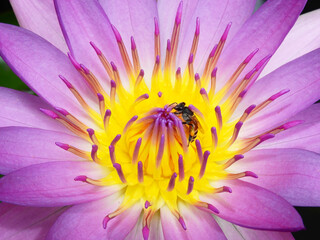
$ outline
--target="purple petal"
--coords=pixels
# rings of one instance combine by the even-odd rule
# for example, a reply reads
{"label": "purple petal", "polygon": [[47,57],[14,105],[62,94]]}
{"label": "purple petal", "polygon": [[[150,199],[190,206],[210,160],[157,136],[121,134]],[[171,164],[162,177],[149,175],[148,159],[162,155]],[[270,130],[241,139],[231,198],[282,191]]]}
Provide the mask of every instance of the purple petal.
{"label": "purple petal", "polygon": [[122,199],[117,193],[106,198],[99,200],[77,205],[72,207],[61,215],[53,226],[49,233],[47,238],[48,240],[73,239],[90,239],[94,240],[107,239],[124,239],[130,230],[134,227],[141,212],[141,207],[138,203],[108,222],[107,229],[102,228],[102,221],[106,215],[116,210],[121,203]]}
{"label": "purple petal", "polygon": [[84,96],[89,97],[94,97],[87,86],[84,81],[81,81],[81,76],[74,68],[65,54],[40,37],[25,29],[10,25],[4,24],[0,24],[0,32],[1,30],[0,41],[1,47],[0,54],[5,61],[20,78],[36,93],[47,101],[52,105],[64,108],[74,115],[80,118],[86,119],[87,115],[82,108],[73,95],[59,77],[60,74],[67,78],[70,83]]}
{"label": "purple petal", "polygon": [[263,132],[273,127],[278,127],[283,121],[296,114],[300,111],[308,107],[319,99],[320,95],[320,63],[319,59],[320,55],[320,48],[286,64],[263,78],[253,85],[244,98],[234,115],[239,115],[243,113],[244,109],[253,104],[258,104],[266,100],[274,94],[284,89],[290,89],[290,91],[277,99],[264,109],[253,116],[246,122],[241,133],[240,132],[241,137],[255,135]]}
{"label": "purple petal", "polygon": [[0,102],[5,103],[1,106],[0,117],[0,127],[13,126],[19,126],[39,128],[44,129],[57,131],[62,132],[67,132],[66,128],[56,121],[44,115],[39,109],[42,108],[51,109],[47,103],[46,103],[40,98],[36,96],[11,89],[4,88],[0,87]]}
{"label": "purple petal", "polygon": [[264,76],[281,66],[299,57],[320,47],[320,28],[318,27],[320,24],[320,10],[316,10],[311,12],[301,15],[282,43],[261,74],[260,77]]}
{"label": "purple petal", "polygon": [[248,170],[255,172],[259,177],[254,180],[248,178],[244,180],[252,183],[267,189],[283,197],[293,205],[300,206],[319,206],[320,202],[320,155],[309,151],[297,149],[263,149],[259,150],[255,150],[245,154],[245,158],[233,165],[230,169],[236,169],[237,171]]}
{"label": "purple petal", "polygon": [[28,206],[41,206],[45,207],[62,206],[95,200],[109,195],[119,190],[117,186],[111,187],[100,187],[91,185],[87,183],[76,181],[73,179],[77,176],[84,175],[94,179],[99,179],[106,176],[107,172],[99,165],[92,162],[76,162],[67,161],[63,162],[51,162],[32,165],[12,172],[0,179],[0,200],[5,202]]}
{"label": "purple petal", "polygon": [[0,174],[7,174],[20,168],[39,163],[57,161],[70,161],[81,160],[81,158],[69,152],[58,147],[54,142],[61,142],[69,144],[83,150],[90,152],[91,145],[82,139],[68,134],[45,130],[32,128],[18,127],[7,127],[3,128],[0,128]]}
{"label": "purple petal", "polygon": [[303,120],[303,123],[277,134],[275,138],[269,140],[264,142],[257,147],[265,149],[270,148],[298,148],[320,153],[320,104],[313,104],[308,108],[302,111],[287,121]]}
{"label": "purple petal", "polygon": [[294,208],[285,200],[271,191],[250,183],[239,180],[232,180],[226,181],[220,184],[229,186],[232,190],[231,194],[215,195],[204,197],[200,197],[205,201],[210,203],[220,211],[219,216],[220,217],[232,223],[245,227],[264,230],[283,231],[297,231],[304,228],[301,218]]}
{"label": "purple petal", "polygon": [[113,61],[119,69],[124,69],[114,34],[109,20],[100,4],[96,1],[78,0],[71,1],[59,0],[54,0],[55,5],[59,21],[65,38],[70,51],[77,61],[83,64],[93,72],[101,81],[109,78],[98,57],[90,44],[91,40],[99,48],[109,61]]}
{"label": "purple petal", "polygon": [[241,227],[228,222],[219,217],[215,217],[216,220],[228,239],[238,239],[255,240],[259,239],[260,240],[295,240],[290,232],[286,232],[268,231],[257,230],[246,228]]}
{"label": "purple petal", "polygon": [[59,208],[46,208],[26,207],[4,203],[0,203],[0,230],[2,239],[25,239],[27,235],[29,239],[45,239],[46,236],[52,225],[63,211],[63,209]]}
{"label": "purple petal", "polygon": [[[199,17],[200,21],[200,31],[199,46],[197,52],[197,56],[195,60],[195,66],[198,68],[200,64],[203,66],[209,54],[213,47],[219,40],[224,30],[229,22],[232,22],[232,30],[229,35],[230,39],[234,36],[237,31],[252,13],[255,5],[255,1],[240,1],[238,0],[230,1],[208,0],[200,1],[189,0],[183,1],[182,20],[181,25],[179,47],[177,57],[177,67],[185,67],[187,63],[196,27],[196,18]],[[160,35],[162,43],[171,38],[172,31],[175,20],[176,13],[180,0],[164,0],[162,1],[158,1],[158,9],[160,25]],[[164,57],[165,51],[165,46],[162,46],[162,54]]]}
{"label": "purple petal", "polygon": [[262,5],[240,29],[226,48],[218,64],[218,89],[225,84],[225,83],[232,75],[239,65],[246,57],[249,53],[258,48],[259,48],[259,51],[248,65],[246,69],[249,69],[241,74],[238,79],[240,79],[260,61],[264,57],[275,52],[295,22],[303,8],[307,0],[271,0]]}
{"label": "purple petal", "polygon": [[130,39],[132,35],[136,44],[141,66],[145,71],[146,80],[151,77],[154,61],[154,17],[158,17],[157,9],[157,5],[156,1],[145,0],[139,1],[129,1],[125,4],[119,4],[119,1],[115,0],[98,0],[105,11],[112,24],[118,29],[127,48],[130,57],[131,56],[130,51]]}
{"label": "purple petal", "polygon": [[44,38],[50,42],[62,51],[66,53],[67,51],[67,46],[64,40],[59,24],[54,7],[53,1],[49,0],[41,0],[43,1],[35,0],[26,1],[22,0],[10,0],[11,5],[13,9],[18,20],[20,26],[29,30]]}

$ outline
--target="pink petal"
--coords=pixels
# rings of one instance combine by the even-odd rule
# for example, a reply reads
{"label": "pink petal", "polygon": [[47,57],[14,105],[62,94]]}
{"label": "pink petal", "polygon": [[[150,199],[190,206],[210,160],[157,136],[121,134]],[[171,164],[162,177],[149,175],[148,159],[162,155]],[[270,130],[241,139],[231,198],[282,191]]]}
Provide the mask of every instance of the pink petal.
{"label": "pink petal", "polygon": [[259,104],[266,100],[273,95],[285,89],[290,89],[290,91],[277,99],[264,109],[253,116],[245,123],[240,136],[242,137],[254,135],[261,133],[273,127],[277,127],[287,119],[298,113],[300,111],[308,107],[319,99],[320,95],[319,88],[320,90],[320,49],[318,49],[286,64],[263,78],[253,85],[244,98],[234,115],[239,115],[243,113],[244,109],[253,104]]}
{"label": "pink petal", "polygon": [[145,79],[150,79],[154,63],[154,17],[158,17],[157,9],[157,5],[156,1],[145,0],[139,1],[128,1],[124,4],[119,4],[119,1],[115,0],[98,0],[105,11],[110,21],[117,29],[120,33],[123,40],[127,48],[129,56],[131,56],[131,44],[130,39],[132,35],[136,44],[141,66],[145,72]]}
{"label": "pink petal", "polygon": [[39,128],[44,129],[57,131],[62,132],[66,132],[66,128],[56,121],[48,117],[39,110],[41,108],[51,109],[48,104],[44,102],[41,98],[30,94],[18,91],[12,89],[4,88],[0,87],[0,102],[5,103],[1,106],[0,117],[0,127],[13,126],[19,126]]}
{"label": "pink petal", "polygon": [[98,57],[90,44],[91,40],[99,48],[109,61],[113,61],[119,69],[124,69],[122,63],[116,40],[112,31],[110,22],[103,9],[98,1],[76,0],[72,1],[58,0],[54,0],[57,13],[60,24],[69,49],[78,62],[83,64],[95,74],[98,78],[101,81],[109,78]]}
{"label": "pink petal", "polygon": [[228,239],[238,239],[255,240],[259,239],[260,240],[295,240],[290,232],[286,232],[268,231],[257,230],[246,228],[241,227],[228,222],[219,217],[215,217],[216,220]]}
{"label": "pink petal", "polygon": [[50,231],[47,237],[48,240],[73,239],[84,240],[91,239],[89,240],[111,239],[109,240],[118,239],[124,239],[126,236],[135,225],[140,214],[141,210],[141,204],[136,204],[109,222],[106,229],[103,228],[102,223],[103,220],[106,215],[116,210],[121,203],[123,199],[119,194],[115,194],[106,198],[99,200],[77,205],[72,207],[60,216]]}
{"label": "pink petal", "polygon": [[10,0],[10,2],[21,27],[25,28],[31,31],[44,38],[50,42],[62,51],[67,53],[67,46],[64,40],[58,21],[54,7],[53,1],[49,0],[41,0],[43,1],[35,0],[26,1],[22,0]]}
{"label": "pink petal", "polygon": [[63,209],[59,208],[46,208],[26,207],[4,203],[0,203],[0,225],[1,239],[14,240],[21,240],[26,239],[26,235],[30,239],[45,239],[46,236],[49,230],[52,225],[63,211]]}
{"label": "pink petal", "polygon": [[231,180],[229,181],[225,181],[220,184],[231,187],[232,193],[227,193],[219,195],[205,196],[207,197],[201,196],[202,200],[210,203],[217,208],[220,212],[218,216],[230,222],[240,226],[263,230],[284,231],[297,231],[304,228],[301,218],[294,208],[285,200],[272,192],[253,184],[239,180]]}
{"label": "pink petal", "polygon": [[261,74],[261,77],[266,75],[282,65],[318,48],[320,47],[320,30],[318,26],[320,25],[320,10],[317,10],[301,15],[280,46],[266,67]]}
{"label": "pink petal", "polygon": [[40,37],[25,29],[10,25],[2,24],[1,23],[0,28],[1,33],[0,38],[0,42],[1,46],[0,55],[16,74],[35,92],[41,97],[48,101],[51,105],[64,108],[74,115],[85,120],[87,117],[82,108],[73,95],[67,87],[58,76],[60,74],[67,78],[69,82],[77,88],[81,94],[87,97],[94,97],[85,83],[81,80],[81,76],[72,65],[67,57],[62,52]]}
{"label": "pink petal", "polygon": [[280,133],[276,135],[276,137],[267,141],[263,142],[258,148],[299,148],[320,153],[320,104],[313,104],[308,108],[302,111],[291,118],[287,121],[303,120],[303,123]]}
{"label": "pink petal", "polygon": [[120,189],[116,186],[110,187],[100,187],[91,185],[87,183],[76,181],[73,179],[77,176],[84,175],[94,179],[99,179],[107,175],[106,169],[104,169],[99,165],[92,162],[76,162],[67,161],[63,162],[51,162],[32,165],[12,172],[0,179],[0,200],[6,202],[27,206],[41,206],[45,207],[62,206],[90,201],[102,198],[111,194]]}
{"label": "pink petal", "polygon": [[244,180],[252,183],[267,189],[283,197],[293,205],[300,206],[318,206],[320,203],[320,155],[309,151],[298,149],[263,149],[259,150],[255,150],[245,154],[245,158],[233,165],[231,169],[239,172],[249,170],[254,172],[258,175],[258,179],[253,180],[248,178]]}
{"label": "pink petal", "polygon": [[81,158],[67,151],[62,149],[55,144],[55,142],[60,142],[69,144],[83,150],[90,152],[91,150],[91,145],[82,139],[68,134],[40,129],[20,127],[6,127],[4,128],[0,128],[0,174],[7,174],[20,168],[39,163],[57,161],[70,161],[81,160]]}
{"label": "pink petal", "polygon": [[226,48],[219,61],[218,66],[219,71],[217,77],[220,81],[216,82],[219,84],[218,88],[224,85],[227,80],[231,77],[233,73],[244,59],[246,58],[248,54],[258,48],[259,50],[255,57],[251,60],[243,74],[240,75],[238,79],[241,79],[248,72],[263,58],[270,54],[273,54],[279,46],[295,22],[303,8],[307,0],[271,0],[262,5],[240,29]]}
{"label": "pink petal", "polygon": [[[255,1],[229,1],[207,0],[202,1],[188,0],[183,2],[182,20],[181,25],[179,46],[177,58],[177,67],[185,67],[187,63],[194,35],[196,23],[196,18],[199,17],[200,21],[200,32],[199,45],[195,62],[196,69],[200,67],[200,63],[203,66],[209,54],[213,47],[219,40],[224,30],[229,22],[233,22],[229,37],[231,39],[237,31],[252,13],[255,5]],[[175,20],[176,13],[180,0],[165,0],[161,1],[158,1],[158,8],[160,24],[160,32],[161,42],[164,43],[171,38],[172,31]],[[162,48],[162,54],[164,57],[166,45],[165,47],[163,43]]]}

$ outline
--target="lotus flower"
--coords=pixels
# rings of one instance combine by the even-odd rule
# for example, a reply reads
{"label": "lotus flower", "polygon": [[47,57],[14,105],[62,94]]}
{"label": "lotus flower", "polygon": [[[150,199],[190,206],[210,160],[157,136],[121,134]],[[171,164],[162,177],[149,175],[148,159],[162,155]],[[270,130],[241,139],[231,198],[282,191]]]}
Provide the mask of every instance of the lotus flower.
{"label": "lotus flower", "polygon": [[255,1],[173,0],[108,1],[82,0],[28,1],[10,0],[22,27],[0,24],[1,56],[12,69],[38,96],[1,88],[0,173],[6,175],[0,179],[1,239],[101,239],[265,239],[292,239],[291,232],[305,228],[301,218],[292,205],[301,206],[318,206],[320,198],[320,150],[319,131],[320,107],[315,102],[320,98],[320,56],[318,27],[314,21],[320,17],[319,10],[297,18],[305,5],[305,0],[270,0],[254,13]]}

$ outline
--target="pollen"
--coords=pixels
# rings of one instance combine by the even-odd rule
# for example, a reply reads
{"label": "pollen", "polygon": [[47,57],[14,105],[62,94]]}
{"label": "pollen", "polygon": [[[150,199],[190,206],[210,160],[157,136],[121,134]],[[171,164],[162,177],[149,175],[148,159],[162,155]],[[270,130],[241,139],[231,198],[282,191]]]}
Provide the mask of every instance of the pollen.
{"label": "pollen", "polygon": [[[271,56],[266,56],[252,69],[245,68],[258,51],[258,48],[248,55],[221,89],[216,89],[217,73],[217,64],[232,27],[231,22],[227,26],[219,41],[209,54],[202,74],[194,72],[194,59],[196,58],[200,32],[200,18],[196,20],[194,27],[194,37],[189,56],[184,66],[175,66],[178,48],[182,11],[182,2],[178,7],[171,38],[167,41],[165,57],[160,54],[160,33],[157,19],[155,17],[154,48],[154,64],[151,79],[145,79],[144,70],[140,67],[139,51],[132,36],[131,40],[131,57],[116,27],[112,27],[123,62],[125,73],[120,73],[116,64],[108,60],[94,42],[90,43],[97,56],[105,70],[106,75],[111,79],[108,87],[102,86],[99,80],[86,66],[77,62],[70,53],[68,57],[96,97],[98,107],[92,108],[85,97],[80,95],[64,76],[59,76],[96,125],[95,129],[87,126],[64,109],[56,107],[55,111],[40,109],[43,113],[58,121],[75,134],[89,142],[93,146],[90,153],[66,143],[56,142],[57,146],[76,155],[101,165],[109,170],[107,175],[101,179],[93,179],[88,176],[75,176],[75,180],[102,187],[116,185],[123,187],[124,200],[119,208],[102,219],[103,227],[107,227],[107,223],[134,204],[140,203],[143,210],[143,237],[148,239],[150,223],[154,214],[164,205],[168,207],[183,229],[187,228],[177,206],[178,202],[182,201],[214,214],[219,214],[219,210],[207,203],[200,200],[199,196],[205,194],[231,193],[232,189],[227,186],[213,187],[213,182],[225,179],[235,179],[245,177],[259,177],[251,171],[241,172],[232,172],[227,169],[237,161],[241,160],[248,151],[282,131],[300,123],[296,121],[287,123],[262,134],[245,139],[239,138],[242,127],[248,119],[288,92],[286,88],[257,105],[248,106],[241,116],[235,119],[231,119],[240,102],[256,80],[258,73],[265,65]],[[242,80],[238,78],[243,71],[245,75]]]}

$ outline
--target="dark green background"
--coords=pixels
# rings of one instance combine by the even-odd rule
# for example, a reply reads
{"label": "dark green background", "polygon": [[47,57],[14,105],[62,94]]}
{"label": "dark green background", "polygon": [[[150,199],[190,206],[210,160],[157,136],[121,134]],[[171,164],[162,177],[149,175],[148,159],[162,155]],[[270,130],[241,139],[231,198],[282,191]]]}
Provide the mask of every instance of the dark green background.
{"label": "dark green background", "polygon": [[[297,240],[301,239],[305,240],[314,239],[319,239],[320,215],[320,208],[297,207],[296,208],[302,217],[306,226],[306,230],[294,233],[293,234]],[[0,57],[0,86],[11,88],[23,91],[30,91],[28,87],[19,79],[3,61]],[[11,8],[8,0],[1,0],[0,11],[0,22],[3,22],[18,25],[17,21]],[[308,12],[320,8],[320,0],[309,0],[303,12]],[[259,2],[263,2],[262,0],[258,1]]]}

